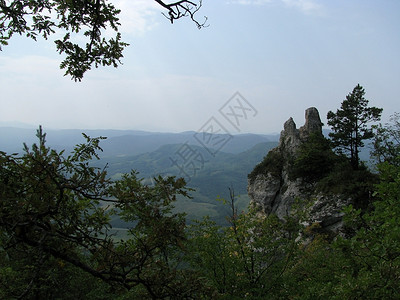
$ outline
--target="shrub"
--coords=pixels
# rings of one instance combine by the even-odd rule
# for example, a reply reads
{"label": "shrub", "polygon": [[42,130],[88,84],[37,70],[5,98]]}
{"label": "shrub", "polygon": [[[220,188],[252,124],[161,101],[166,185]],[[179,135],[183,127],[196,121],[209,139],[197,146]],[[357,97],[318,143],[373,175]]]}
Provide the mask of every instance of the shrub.
{"label": "shrub", "polygon": [[279,151],[278,149],[274,149],[268,152],[268,153],[264,158],[262,162],[258,164],[248,176],[248,177],[252,183],[255,180],[256,176],[260,174],[265,174],[269,173],[273,176],[278,177],[280,177],[282,172],[284,161],[284,159],[282,155]]}

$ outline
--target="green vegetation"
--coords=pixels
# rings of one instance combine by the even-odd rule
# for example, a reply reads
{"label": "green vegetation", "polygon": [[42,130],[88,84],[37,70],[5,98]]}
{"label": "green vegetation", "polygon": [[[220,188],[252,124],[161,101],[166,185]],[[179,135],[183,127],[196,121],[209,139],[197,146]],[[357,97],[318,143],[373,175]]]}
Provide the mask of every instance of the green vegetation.
{"label": "green vegetation", "polygon": [[[400,216],[399,204],[400,198],[400,168],[386,163],[379,166],[379,183],[374,186],[376,199],[367,210],[356,209],[352,205],[346,209],[346,224],[352,231],[352,236],[346,238],[338,237],[332,240],[327,234],[318,231],[316,223],[306,228],[298,228],[298,213],[288,217],[285,223],[280,222],[272,215],[262,218],[251,210],[245,214],[238,215],[233,208],[230,218],[231,226],[227,228],[221,228],[206,219],[191,227],[191,238],[194,254],[190,252],[191,265],[208,279],[207,283],[216,290],[214,297],[218,299],[356,299],[396,299],[400,292],[398,282],[400,266],[400,232],[399,228]],[[295,240],[299,229],[305,238],[312,237],[312,241],[304,246],[301,240]],[[365,179],[357,178],[360,182]]]}
{"label": "green vegetation", "polygon": [[[0,294],[4,299],[23,298],[47,299],[56,297],[75,298],[68,292],[94,294],[95,299],[100,297],[96,290],[113,290],[114,295],[132,290],[143,298],[165,298],[172,294],[177,297],[183,297],[188,293],[196,295],[198,278],[191,278],[191,271],[179,269],[180,254],[186,238],[184,215],[171,212],[177,195],[188,196],[183,179],[157,177],[153,186],[143,185],[134,172],[125,175],[118,181],[109,181],[104,170],[90,166],[90,160],[97,157],[96,152],[99,148],[99,140],[86,137],[87,142],[77,146],[69,156],[46,147],[45,136],[40,129],[38,133],[39,145],[34,144],[31,149],[25,146],[25,153],[20,157],[0,152]],[[115,215],[131,225],[127,233],[128,239],[114,239],[110,221]]]}
{"label": "green vegetation", "polygon": [[[400,167],[386,162],[379,166],[379,183],[374,186],[375,200],[366,212],[350,206],[346,211],[346,221],[353,234],[351,238],[331,240],[311,227],[303,228],[299,225],[301,212],[288,215],[284,223],[272,215],[263,218],[252,208],[247,212],[240,213],[236,205],[237,198],[231,189],[229,205],[229,227],[221,227],[207,217],[186,228],[183,216],[172,212],[172,202],[188,195],[182,180],[156,178],[154,187],[145,186],[133,172],[114,182],[107,179],[105,171],[90,166],[89,162],[99,148],[99,140],[87,137],[87,143],[78,145],[70,156],[64,157],[62,153],[46,148],[44,135],[39,131],[39,145],[35,145],[19,158],[2,152],[0,158],[1,205],[0,210],[0,297],[7,299],[21,298],[98,299],[149,299],[153,298],[176,299],[188,298],[205,299],[265,299],[269,299],[361,298],[365,299],[394,298],[399,294],[398,285],[400,254],[399,206],[400,190]],[[123,219],[130,227],[122,235],[114,236],[110,223],[115,216]],[[313,237],[306,247],[298,237],[299,230],[306,237]],[[356,178],[359,183],[365,182],[365,178]]]}
{"label": "green vegetation", "polygon": [[302,178],[307,183],[314,183],[319,181],[330,173],[331,173],[335,163],[338,159],[337,155],[335,155],[331,148],[330,141],[324,137],[321,133],[312,133],[304,143],[300,145],[300,147],[290,168],[290,178]]}
{"label": "green vegetation", "polygon": [[340,195],[351,198],[355,206],[366,208],[372,197],[373,186],[378,180],[377,175],[371,172],[364,164],[360,163],[358,168],[354,169],[350,161],[345,155],[336,155],[332,149],[330,141],[321,134],[312,134],[300,147],[295,158],[289,168],[289,173],[291,180],[300,178],[304,184],[304,188],[327,194]]}
{"label": "green vegetation", "polygon": [[373,137],[373,130],[366,125],[369,123],[375,121],[379,121],[383,108],[368,107],[368,100],[364,98],[365,92],[364,88],[358,84],[351,93],[347,95],[345,100],[341,103],[341,109],[338,109],[336,113],[329,111],[327,115],[328,123],[332,128],[333,132],[329,134],[332,139],[333,146],[337,149],[339,153],[348,153],[352,167],[356,170],[358,168],[360,163],[359,156],[360,148],[364,146],[363,141]]}
{"label": "green vegetation", "polygon": [[[191,178],[187,185],[195,190],[190,193],[193,198],[189,201],[180,196],[175,204],[176,211],[187,213],[187,221],[190,222],[194,219],[201,219],[204,215],[209,215],[213,221],[220,225],[227,225],[225,217],[227,213],[223,203],[215,201],[218,197],[223,198],[229,198],[228,187],[234,187],[237,194],[240,195],[241,202],[240,209],[245,209],[249,203],[247,195],[247,176],[258,162],[264,157],[265,153],[277,145],[277,142],[266,142],[258,144],[246,151],[236,154],[219,151],[215,157],[210,156],[204,148],[194,145],[190,145],[191,149],[201,154],[205,161],[203,166],[196,171],[196,175]],[[135,169],[141,177],[145,178],[144,183],[152,183],[151,178],[158,174],[175,176],[179,177],[182,176],[178,167],[171,164],[170,156],[173,158],[178,149],[183,145],[177,144],[175,145],[165,145],[154,151],[137,155],[120,157],[116,156],[108,157],[103,157],[95,163],[99,167],[104,166],[107,162],[107,172],[112,179],[119,179],[123,174]]]}
{"label": "green vegetation", "polygon": [[256,165],[256,166],[253,170],[248,176],[250,180],[250,182],[253,182],[258,174],[267,174],[267,172],[271,174],[271,175],[279,178],[281,175],[283,167],[284,161],[284,159],[279,151],[275,151],[273,150],[268,152],[268,153],[264,158],[262,162]]}
{"label": "green vegetation", "polygon": [[400,293],[398,281],[400,274],[400,215],[399,206],[400,196],[399,167],[385,163],[379,166],[380,181],[375,187],[376,198],[367,212],[350,206],[345,210],[347,226],[353,229],[353,236],[345,238],[339,236],[332,243],[323,235],[319,235],[301,252],[296,264],[288,273],[287,294],[293,299],[397,299]]}
{"label": "green vegetation", "polygon": [[374,148],[372,152],[372,156],[380,163],[384,162],[388,162],[389,164],[399,166],[400,162],[398,154],[400,153],[400,113],[396,113],[390,117],[390,122],[384,126],[381,124],[374,126],[375,134],[373,142]]}
{"label": "green vegetation", "polygon": [[[66,58],[61,63],[59,67],[66,70],[65,75],[69,75],[76,81],[82,79],[85,72],[89,70],[94,66],[110,66],[117,67],[123,56],[122,52],[129,44],[122,42],[118,26],[120,25],[118,16],[120,12],[113,4],[108,1],[91,0],[71,1],[48,0],[44,1],[0,1],[0,52],[2,47],[7,45],[14,34],[23,35],[36,41],[41,36],[46,40],[54,33],[59,39],[55,40],[56,50],[61,54],[65,54]],[[160,0],[154,1],[168,11],[168,19],[172,22],[183,17],[189,16],[199,29],[205,24],[197,22],[194,15],[200,8],[202,4],[201,0],[197,4],[192,1],[179,1],[175,3],[168,4]],[[113,30],[115,33],[115,37],[107,39],[103,36],[109,35]],[[105,34],[106,28],[110,30]]]}
{"label": "green vegetation", "polygon": [[207,283],[214,291],[214,297],[220,299],[265,299],[266,295],[279,295],[284,286],[284,273],[294,262],[299,249],[296,239],[299,228],[298,221],[292,217],[288,217],[286,222],[282,222],[274,215],[263,217],[257,216],[257,212],[252,208],[246,213],[239,214],[235,202],[235,196],[231,189],[230,201],[225,203],[229,205],[231,212],[228,218],[230,227],[220,227],[206,217],[189,228],[190,237],[188,261],[193,268],[203,277],[207,279]]}
{"label": "green vegetation", "polygon": [[[354,200],[352,205],[345,208],[346,236],[333,236],[321,230],[319,223],[303,226],[307,214],[300,202],[283,220],[274,215],[263,216],[253,207],[244,208],[246,200],[235,195],[233,189],[229,189],[228,201],[219,196],[223,211],[227,211],[228,226],[222,226],[210,218],[213,212],[212,204],[195,200],[197,207],[191,206],[190,191],[201,198],[200,194],[191,190],[182,178],[157,176],[149,186],[133,170],[111,181],[106,169],[93,166],[93,160],[98,158],[100,138],[85,137],[87,143],[80,144],[68,155],[46,147],[45,133],[38,129],[38,142],[21,155],[0,152],[0,298],[5,299],[309,299],[397,299],[400,294],[400,177],[398,132],[395,121],[394,125],[378,126],[374,142],[376,155],[380,160],[373,175],[361,162],[355,170],[350,157],[335,154],[324,137],[320,135],[311,135],[290,164],[292,176],[303,179],[325,193],[341,194]],[[284,162],[273,150],[258,167],[258,171],[278,173]],[[188,225],[183,214],[173,206],[178,200],[191,215],[197,208],[204,217]],[[383,145],[389,145],[391,149],[383,150]]]}

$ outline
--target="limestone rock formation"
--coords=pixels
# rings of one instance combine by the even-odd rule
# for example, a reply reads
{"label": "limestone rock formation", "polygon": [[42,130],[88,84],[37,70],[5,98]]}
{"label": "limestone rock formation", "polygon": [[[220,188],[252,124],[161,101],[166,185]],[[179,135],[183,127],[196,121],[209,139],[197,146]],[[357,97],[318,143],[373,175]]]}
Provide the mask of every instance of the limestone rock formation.
{"label": "limestone rock formation", "polygon": [[348,199],[343,199],[339,196],[328,196],[315,193],[312,189],[305,189],[303,181],[299,178],[295,179],[290,179],[289,172],[289,166],[301,144],[307,140],[311,133],[318,133],[322,134],[322,123],[318,111],[314,106],[305,110],[305,124],[297,130],[294,120],[290,117],[284,124],[284,129],[281,133],[280,138],[279,145],[268,153],[267,160],[257,166],[249,176],[248,187],[248,193],[251,203],[257,207],[263,213],[268,214],[275,213],[280,219],[284,219],[291,211],[292,207],[296,200],[305,201],[312,199],[312,204],[308,209],[309,218],[306,223],[309,225],[317,223],[321,227],[327,230],[338,232],[342,225],[342,208],[350,203]]}

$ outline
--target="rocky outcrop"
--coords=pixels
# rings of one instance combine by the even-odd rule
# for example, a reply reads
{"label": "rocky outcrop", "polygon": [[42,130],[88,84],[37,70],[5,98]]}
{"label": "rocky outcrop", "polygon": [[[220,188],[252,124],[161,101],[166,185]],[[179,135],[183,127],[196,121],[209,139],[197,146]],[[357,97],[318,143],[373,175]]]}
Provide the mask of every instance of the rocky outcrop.
{"label": "rocky outcrop", "polygon": [[249,176],[248,189],[248,193],[251,203],[259,208],[260,212],[268,215],[272,213],[277,215],[280,219],[284,219],[291,211],[292,207],[296,200],[304,202],[312,201],[310,206],[307,206],[307,211],[309,216],[306,225],[317,224],[321,229],[337,232],[342,228],[342,208],[349,203],[349,199],[343,199],[339,196],[330,196],[319,194],[314,191],[312,186],[305,186],[304,182],[301,178],[291,179],[289,175],[289,168],[301,144],[305,142],[311,133],[318,133],[322,134],[322,123],[318,111],[314,106],[306,110],[305,115],[305,124],[297,130],[294,120],[290,117],[284,124],[284,130],[281,132],[279,144],[276,148],[272,149],[262,163],[259,164]]}

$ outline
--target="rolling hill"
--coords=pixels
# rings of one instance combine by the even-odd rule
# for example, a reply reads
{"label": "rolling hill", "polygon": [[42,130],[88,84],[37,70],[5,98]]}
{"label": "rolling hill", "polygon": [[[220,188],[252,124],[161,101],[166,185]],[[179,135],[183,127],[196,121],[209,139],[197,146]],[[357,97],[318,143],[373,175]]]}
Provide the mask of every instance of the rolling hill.
{"label": "rolling hill", "polygon": [[[104,136],[108,138],[99,143],[103,150],[100,154],[100,160],[93,163],[99,167],[107,166],[107,171],[111,178],[116,179],[132,170],[138,171],[145,184],[152,184],[152,177],[160,175],[165,176],[169,175],[186,178],[188,187],[195,189],[192,193],[193,200],[180,198],[176,204],[176,211],[186,212],[189,220],[208,215],[220,223],[224,223],[224,217],[227,213],[221,202],[216,201],[217,198],[229,198],[228,188],[234,188],[236,195],[241,195],[239,200],[240,208],[244,209],[248,203],[247,190],[247,174],[260,162],[270,149],[277,145],[278,135],[268,135],[244,134],[229,136],[229,142],[222,147],[217,143],[207,148],[203,146],[196,137],[196,132],[170,133],[157,133],[141,131],[123,130],[45,130],[47,145],[58,150],[65,150],[68,154],[76,144],[85,142],[82,132],[92,137]],[[11,153],[16,152],[22,153],[24,142],[29,146],[36,142],[35,129],[27,128],[0,127],[0,151]],[[121,227],[121,220],[114,220],[114,226]],[[212,138],[223,139],[228,136],[216,135]]]}
{"label": "rolling hill", "polygon": [[139,177],[143,178],[143,182],[147,184],[152,184],[152,178],[159,175],[164,176],[171,176],[184,177],[188,183],[187,186],[196,190],[192,193],[193,199],[179,199],[176,205],[177,211],[186,212],[188,220],[200,218],[205,215],[208,215],[220,223],[224,223],[224,218],[227,212],[221,202],[215,200],[219,198],[229,199],[229,188],[233,188],[236,194],[240,196],[240,209],[245,209],[248,203],[247,192],[247,174],[251,172],[255,165],[261,161],[268,151],[277,145],[277,141],[260,143],[245,151],[237,154],[227,153],[220,151],[213,158],[204,148],[197,146],[191,146],[192,149],[198,153],[204,158],[204,163],[196,169],[196,173],[189,177],[182,173],[180,169],[174,165],[171,161],[183,144],[172,144],[164,145],[155,151],[131,156],[115,156],[103,157],[96,164],[100,167],[107,165],[108,174],[114,179],[118,179],[123,174],[129,172],[133,169],[139,172]]}

